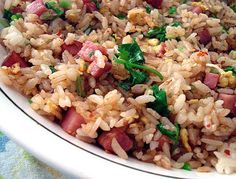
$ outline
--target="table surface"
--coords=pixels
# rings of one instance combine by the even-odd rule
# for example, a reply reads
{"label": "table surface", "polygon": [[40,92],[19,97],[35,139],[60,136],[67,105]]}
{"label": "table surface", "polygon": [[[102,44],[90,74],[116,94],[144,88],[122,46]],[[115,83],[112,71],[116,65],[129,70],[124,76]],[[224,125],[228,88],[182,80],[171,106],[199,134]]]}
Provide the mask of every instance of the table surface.
{"label": "table surface", "polygon": [[46,165],[39,161],[19,146],[12,141],[6,136],[2,133],[0,131],[0,179],[10,179],[14,178],[19,179],[72,179],[72,177],[67,176]]}

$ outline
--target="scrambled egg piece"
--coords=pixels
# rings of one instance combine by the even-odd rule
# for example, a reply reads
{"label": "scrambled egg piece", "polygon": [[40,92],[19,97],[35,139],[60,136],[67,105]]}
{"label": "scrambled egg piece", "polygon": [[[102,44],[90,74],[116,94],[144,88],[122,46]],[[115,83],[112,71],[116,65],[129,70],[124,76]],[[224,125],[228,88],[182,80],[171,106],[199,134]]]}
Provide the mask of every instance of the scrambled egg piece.
{"label": "scrambled egg piece", "polygon": [[188,132],[186,128],[182,128],[180,131],[180,135],[182,142],[184,146],[188,152],[191,152],[192,150],[188,142]]}
{"label": "scrambled egg piece", "polygon": [[228,72],[223,73],[220,75],[219,84],[220,87],[229,87],[233,88],[236,87],[236,78],[234,75],[233,77],[232,71],[228,71]]}

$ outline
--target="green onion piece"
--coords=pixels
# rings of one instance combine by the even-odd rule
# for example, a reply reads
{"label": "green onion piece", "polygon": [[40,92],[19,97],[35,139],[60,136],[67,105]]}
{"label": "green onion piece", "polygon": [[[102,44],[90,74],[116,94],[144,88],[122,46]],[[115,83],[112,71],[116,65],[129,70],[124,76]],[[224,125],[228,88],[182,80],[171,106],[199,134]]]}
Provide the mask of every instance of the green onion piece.
{"label": "green onion piece", "polygon": [[171,15],[175,14],[177,12],[177,8],[175,6],[171,6],[168,10],[168,13]]}
{"label": "green onion piece", "polygon": [[28,102],[30,104],[32,104],[33,103],[31,99],[29,97]]}
{"label": "green onion piece", "polygon": [[126,15],[121,13],[117,15],[117,19],[118,18],[122,20],[126,18]]}
{"label": "green onion piece", "polygon": [[76,90],[78,95],[82,97],[85,97],[86,96],[84,86],[84,77],[82,76],[78,76],[76,80]]}
{"label": "green onion piece", "polygon": [[17,20],[21,18],[22,18],[24,17],[20,14],[15,14],[11,16],[11,20],[13,21]]}
{"label": "green onion piece", "polygon": [[89,57],[92,57],[95,53],[95,51],[93,51],[89,53]]}
{"label": "green onion piece", "polygon": [[185,162],[182,168],[183,169],[189,171],[193,170],[192,169],[190,164],[186,162]]}
{"label": "green onion piece", "polygon": [[52,73],[55,73],[57,71],[54,66],[50,65],[49,67]]}
{"label": "green onion piece", "polygon": [[236,78],[236,67],[232,66],[229,66],[225,68],[224,71],[229,72],[227,71],[232,71],[233,76],[235,76]]}
{"label": "green onion piece", "polygon": [[148,31],[146,35],[147,38],[155,38],[159,39],[162,43],[163,42],[167,40],[166,35],[166,26],[164,25],[160,27],[156,27]]}
{"label": "green onion piece", "polygon": [[98,1],[99,0],[92,0],[95,4],[97,9],[99,10],[100,9],[100,5]]}
{"label": "green onion piece", "polygon": [[62,8],[67,9],[71,8],[72,2],[69,0],[60,0],[59,2],[59,6]]}
{"label": "green onion piece", "polygon": [[60,8],[56,2],[52,1],[48,2],[46,2],[45,5],[47,9],[51,9],[52,10],[59,16],[63,15],[64,13],[64,11]]}
{"label": "green onion piece", "polygon": [[145,7],[147,13],[150,14],[151,12],[151,6],[147,4]]}

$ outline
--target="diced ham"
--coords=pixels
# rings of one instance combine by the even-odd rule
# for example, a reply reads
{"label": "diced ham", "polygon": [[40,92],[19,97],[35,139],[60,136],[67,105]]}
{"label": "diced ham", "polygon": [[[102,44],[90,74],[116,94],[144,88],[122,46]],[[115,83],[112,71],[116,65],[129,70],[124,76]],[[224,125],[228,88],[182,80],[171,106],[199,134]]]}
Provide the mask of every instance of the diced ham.
{"label": "diced ham", "polygon": [[191,12],[198,14],[199,14],[203,12],[202,8],[198,6],[195,6],[191,8]]}
{"label": "diced ham", "polygon": [[74,56],[78,54],[78,53],[81,49],[82,47],[82,43],[78,41],[76,41],[72,44],[68,45],[64,44],[61,46],[62,50],[63,53],[66,49],[71,55],[73,55]]}
{"label": "diced ham", "polygon": [[160,9],[163,2],[163,0],[146,0],[148,4],[152,5],[155,9],[156,8]]}
{"label": "diced ham", "polygon": [[95,59],[93,55],[93,53],[96,51],[94,50],[99,50],[103,55],[107,55],[107,51],[106,48],[101,45],[97,44],[94,43],[90,41],[86,41],[83,45],[83,46],[79,53],[78,53],[80,57],[84,60],[88,62],[91,62],[95,60]]}
{"label": "diced ham", "polygon": [[204,84],[207,85],[210,89],[214,90],[216,87],[218,83],[220,75],[219,77],[219,74],[210,73],[206,73],[204,80]]}
{"label": "diced ham", "polygon": [[200,39],[199,42],[204,45],[207,45],[210,41],[211,43],[212,37],[209,32],[207,28],[204,28],[202,31],[198,32],[198,35]]}
{"label": "diced ham", "polygon": [[22,68],[29,67],[29,64],[17,53],[13,51],[11,54],[6,57],[2,64],[2,66],[5,66],[10,67],[17,63],[19,63],[19,66]]}
{"label": "diced ham", "polygon": [[236,116],[236,105],[235,107],[236,103],[236,95],[222,94],[221,92],[219,95],[219,99],[223,100],[224,101],[223,106],[225,108],[229,109],[231,113],[235,116]]}
{"label": "diced ham", "polygon": [[39,15],[37,16],[41,16],[45,11],[46,13],[47,9],[43,2],[43,0],[36,0],[34,1],[26,7],[26,11],[29,13]]}
{"label": "diced ham", "polygon": [[133,146],[133,142],[125,132],[120,129],[116,128],[112,128],[111,131],[105,132],[103,132],[100,136],[99,135],[98,142],[106,151],[113,152],[113,150],[111,146],[112,140],[115,137],[118,142],[122,148],[126,151],[129,151]]}
{"label": "diced ham", "polygon": [[83,117],[78,113],[77,113],[75,108],[74,107],[70,107],[72,108],[69,108],[62,120],[61,125],[62,129],[67,132],[67,133],[71,135],[75,135],[76,134],[76,130],[81,127],[82,124],[86,122],[85,121]]}
{"label": "diced ham", "polygon": [[96,60],[94,61],[89,65],[88,69],[91,69],[89,70],[91,75],[96,78],[98,78],[104,74],[105,73],[109,72],[111,70],[112,66],[113,65],[109,62],[105,62],[105,66],[104,68],[100,68],[97,64],[97,61]]}
{"label": "diced ham", "polygon": [[86,7],[87,12],[92,12],[97,10],[96,4],[91,0],[83,0],[83,2]]}

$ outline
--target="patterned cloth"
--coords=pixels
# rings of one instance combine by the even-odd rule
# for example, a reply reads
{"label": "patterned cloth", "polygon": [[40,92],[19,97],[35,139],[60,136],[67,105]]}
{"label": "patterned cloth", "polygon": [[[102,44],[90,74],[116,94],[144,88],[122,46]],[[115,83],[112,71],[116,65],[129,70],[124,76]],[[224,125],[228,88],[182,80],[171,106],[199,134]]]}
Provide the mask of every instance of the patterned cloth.
{"label": "patterned cloth", "polygon": [[36,159],[20,147],[18,146],[7,137],[3,134],[0,131],[0,179],[54,179],[71,179],[71,177],[66,176],[51,168]]}

